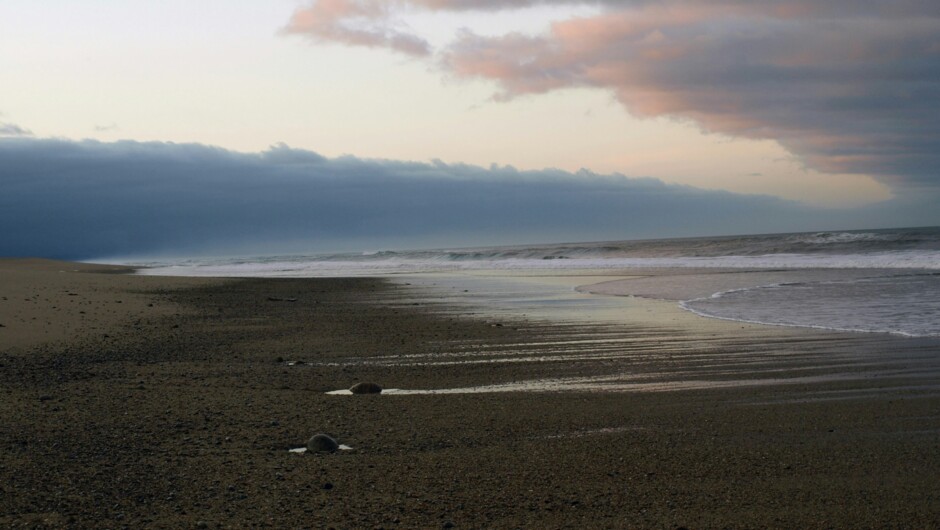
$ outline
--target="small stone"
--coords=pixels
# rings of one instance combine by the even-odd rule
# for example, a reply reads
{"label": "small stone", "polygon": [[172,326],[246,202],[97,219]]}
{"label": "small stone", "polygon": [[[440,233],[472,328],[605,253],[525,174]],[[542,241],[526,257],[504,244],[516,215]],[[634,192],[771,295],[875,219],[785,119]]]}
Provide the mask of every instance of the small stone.
{"label": "small stone", "polygon": [[377,384],[369,382],[363,382],[353,385],[349,390],[354,394],[378,394],[382,392],[382,387]]}
{"label": "small stone", "polygon": [[306,446],[309,452],[334,452],[339,449],[339,444],[331,437],[325,434],[317,434],[309,439]]}

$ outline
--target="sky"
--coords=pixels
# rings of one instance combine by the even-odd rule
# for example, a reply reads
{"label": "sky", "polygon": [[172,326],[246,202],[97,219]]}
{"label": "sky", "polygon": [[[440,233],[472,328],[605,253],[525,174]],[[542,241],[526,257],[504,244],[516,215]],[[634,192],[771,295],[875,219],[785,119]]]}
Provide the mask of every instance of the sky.
{"label": "sky", "polygon": [[[0,236],[0,255],[30,253],[66,257],[99,253],[230,250],[234,245],[309,250],[378,245],[453,246],[474,243],[617,239],[707,234],[940,224],[940,99],[940,3],[924,1],[693,0],[277,0],[125,1],[4,0],[0,5],[0,181],[7,234]],[[319,213],[260,216],[238,236],[230,227],[240,209],[279,205],[285,189],[310,198]],[[339,179],[351,180],[361,200],[336,209],[336,190],[314,193]],[[186,223],[206,226],[188,237],[160,235],[160,226],[182,227]],[[636,201],[652,185],[662,206],[644,214]],[[319,162],[290,165],[288,182],[271,177],[284,174],[284,152]],[[46,222],[52,204],[71,222],[65,232]],[[542,199],[566,211],[567,225],[547,214]],[[212,186],[244,190],[245,197],[226,191],[224,202],[211,199]],[[139,212],[167,205],[163,222]],[[124,235],[100,235],[107,223],[124,228]],[[510,232],[487,223],[496,219],[513,224]],[[460,215],[441,217],[441,203]],[[213,202],[204,212],[197,209],[198,199]]]}

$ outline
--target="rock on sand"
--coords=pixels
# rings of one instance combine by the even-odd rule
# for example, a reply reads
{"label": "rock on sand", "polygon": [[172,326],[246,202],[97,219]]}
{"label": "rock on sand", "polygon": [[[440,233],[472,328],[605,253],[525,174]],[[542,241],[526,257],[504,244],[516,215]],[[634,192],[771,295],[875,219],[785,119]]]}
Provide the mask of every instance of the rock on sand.
{"label": "rock on sand", "polygon": [[309,439],[306,446],[308,451],[313,452],[334,452],[339,449],[339,444],[331,437],[325,434],[317,434]]}
{"label": "rock on sand", "polygon": [[368,382],[363,382],[353,385],[349,390],[354,394],[378,394],[382,392],[382,387],[377,384]]}

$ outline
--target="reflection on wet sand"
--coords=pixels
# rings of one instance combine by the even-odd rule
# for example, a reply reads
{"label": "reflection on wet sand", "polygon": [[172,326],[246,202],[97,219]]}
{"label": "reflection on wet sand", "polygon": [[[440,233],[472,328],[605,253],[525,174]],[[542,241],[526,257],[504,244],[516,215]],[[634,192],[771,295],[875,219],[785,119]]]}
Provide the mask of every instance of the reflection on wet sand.
{"label": "reflection on wet sand", "polygon": [[426,352],[408,355],[393,354],[330,361],[331,366],[410,367],[438,367],[531,365],[533,378],[450,388],[416,388],[389,390],[382,393],[393,395],[516,392],[658,392],[787,385],[787,399],[823,399],[813,387],[825,383],[851,387],[845,390],[856,397],[894,392],[935,395],[940,392],[940,358],[936,353],[940,341],[931,338],[907,339],[885,335],[842,333],[780,328],[705,319],[680,310],[674,302],[622,297],[590,295],[575,291],[575,287],[597,277],[501,277],[468,275],[428,275],[408,278],[407,290],[413,294],[405,303],[437,306],[434,310],[456,314],[474,313],[507,328],[539,329],[537,341],[516,342],[505,340],[428,343]]}

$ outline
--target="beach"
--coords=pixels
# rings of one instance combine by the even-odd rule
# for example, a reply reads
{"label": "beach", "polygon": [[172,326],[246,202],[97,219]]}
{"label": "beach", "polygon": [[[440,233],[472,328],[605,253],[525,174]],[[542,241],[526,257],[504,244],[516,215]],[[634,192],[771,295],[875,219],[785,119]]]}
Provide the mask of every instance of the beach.
{"label": "beach", "polygon": [[[926,528],[940,526],[940,376],[940,339],[769,326],[703,318],[666,302],[574,292],[581,279],[550,280],[574,295],[544,304],[527,301],[523,312],[510,300],[487,302],[487,277],[454,283],[452,277],[216,279],[129,275],[127,268],[35,260],[0,260],[0,411],[0,525],[8,527],[321,528],[848,528],[869,527]],[[352,449],[321,454],[291,452],[317,433],[326,433]],[[328,395],[366,380],[391,390],[379,395]],[[560,318],[544,317],[541,307],[567,307]]]}

